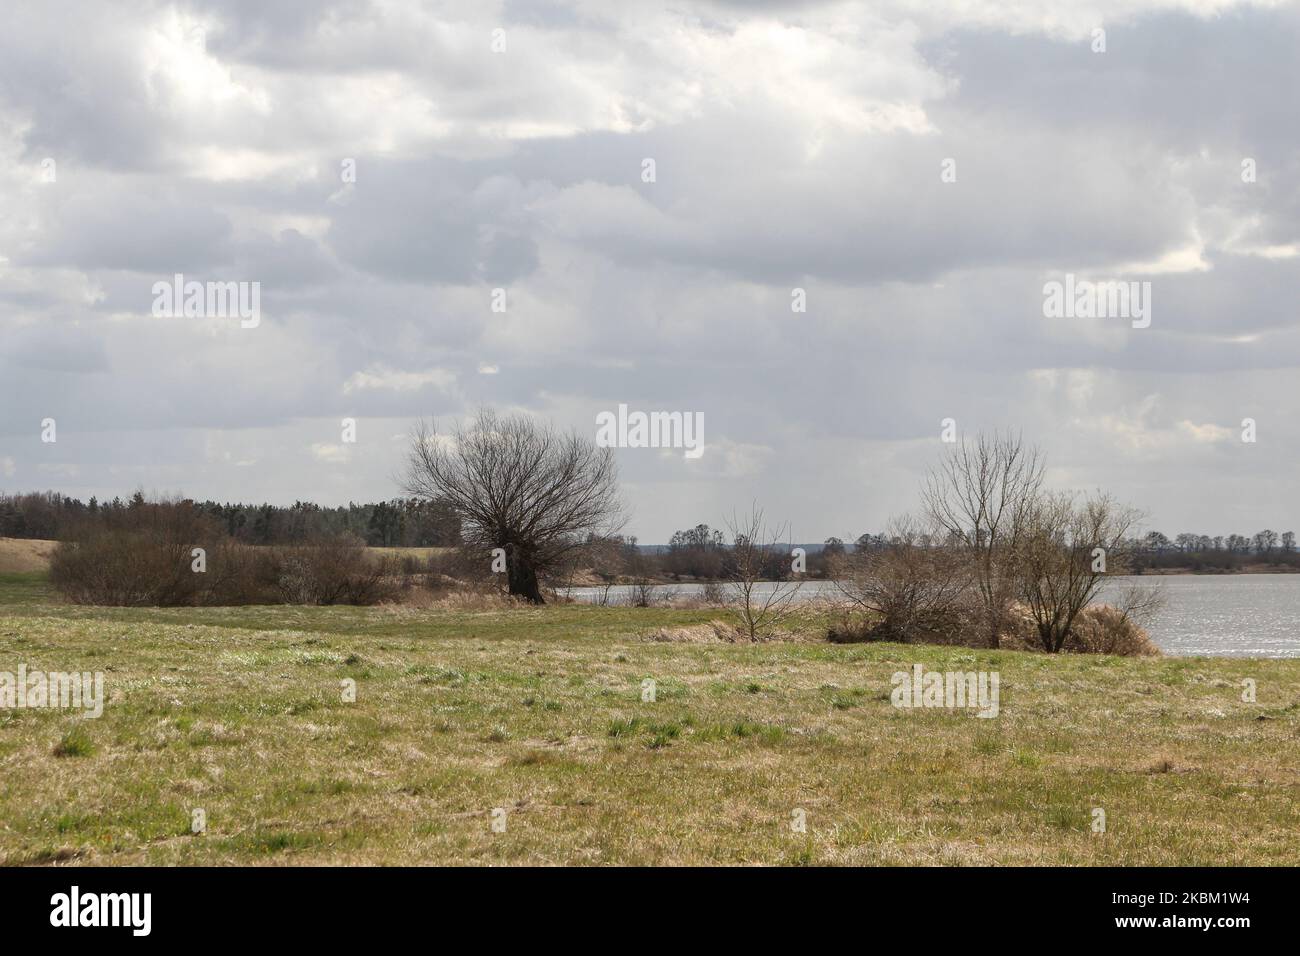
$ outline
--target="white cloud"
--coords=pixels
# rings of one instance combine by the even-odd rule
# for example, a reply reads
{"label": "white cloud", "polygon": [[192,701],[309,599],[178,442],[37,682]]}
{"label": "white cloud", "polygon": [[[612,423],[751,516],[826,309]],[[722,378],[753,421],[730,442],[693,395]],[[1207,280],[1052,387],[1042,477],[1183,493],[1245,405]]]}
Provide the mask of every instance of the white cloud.
{"label": "white cloud", "polygon": [[1238,435],[1232,429],[1211,423],[1197,424],[1187,420],[1178,422],[1179,431],[1196,443],[1217,443],[1231,440]]}
{"label": "white cloud", "polygon": [[413,391],[429,386],[445,392],[453,388],[456,382],[456,373],[443,369],[431,369],[417,372],[396,370],[381,365],[371,367],[364,371],[355,372],[343,386],[343,394],[351,394],[356,391],[373,390]]}
{"label": "white cloud", "polygon": [[332,464],[344,464],[349,462],[353,456],[351,447],[344,445],[324,443],[314,443],[311,447],[312,457],[317,461]]}

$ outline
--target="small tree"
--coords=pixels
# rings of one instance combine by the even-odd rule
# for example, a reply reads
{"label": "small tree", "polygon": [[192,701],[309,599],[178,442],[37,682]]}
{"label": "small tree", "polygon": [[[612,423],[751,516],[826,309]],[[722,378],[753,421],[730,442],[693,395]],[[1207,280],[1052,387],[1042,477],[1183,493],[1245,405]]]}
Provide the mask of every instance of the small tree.
{"label": "small tree", "polygon": [[755,504],[746,518],[733,515],[727,525],[733,541],[729,563],[730,581],[727,596],[727,608],[737,619],[750,641],[756,641],[768,634],[792,613],[796,596],[803,581],[770,581],[764,573],[786,532],[785,526],[768,530],[763,510]]}
{"label": "small tree", "polygon": [[465,543],[480,550],[486,563],[493,549],[504,549],[509,593],[538,604],[543,603],[539,579],[560,569],[567,554],[585,544],[589,535],[613,535],[622,525],[613,452],[574,432],[563,434],[524,415],[501,416],[482,408],[468,428],[457,423],[446,437],[422,422],[415,428],[404,486],[409,495],[426,500],[446,499],[461,516]]}
{"label": "small tree", "polygon": [[[1126,536],[1142,517],[1139,511],[1121,505],[1102,493],[1079,501],[1073,493],[1054,493],[1041,496],[1031,514],[1022,552],[1022,598],[1031,613],[1043,651],[1058,654],[1070,639],[1077,617],[1096,599],[1108,574],[1124,574],[1130,558]],[[1131,587],[1118,597],[1117,609],[1124,616],[1154,608],[1158,598],[1152,589]]]}
{"label": "small tree", "polygon": [[1019,435],[1008,434],[979,435],[972,443],[964,439],[941,464],[930,472],[923,490],[924,507],[930,522],[971,556],[977,594],[980,598],[989,647],[999,647],[1000,635],[1018,588],[1020,551],[1040,492],[1043,478],[1043,462],[1038,448],[1025,445]]}

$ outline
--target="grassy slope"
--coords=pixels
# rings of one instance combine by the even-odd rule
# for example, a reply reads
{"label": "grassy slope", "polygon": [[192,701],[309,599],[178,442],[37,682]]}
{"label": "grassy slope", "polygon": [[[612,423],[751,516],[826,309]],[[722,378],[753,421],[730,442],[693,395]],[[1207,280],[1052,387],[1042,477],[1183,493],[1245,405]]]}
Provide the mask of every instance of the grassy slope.
{"label": "grassy slope", "polygon": [[[1015,863],[1294,864],[1300,861],[1300,661],[1076,658],[895,646],[649,644],[636,636],[657,625],[705,620],[709,612],[566,607],[483,613],[337,608],[110,610],[55,606],[38,577],[0,575],[0,667],[105,670],[111,702],[99,721],[43,711],[0,711],[0,861],[126,863]],[[889,706],[890,674],[919,660],[926,668],[1000,671],[1003,715],[995,720]],[[69,731],[81,734],[90,754],[58,757],[53,751]],[[208,833],[189,835],[190,810],[206,810]],[[1106,809],[1108,833],[1090,834],[1091,808]],[[1243,677],[1258,680],[1258,704],[1240,702]],[[509,809],[505,834],[489,828],[492,807]],[[658,680],[658,702],[641,703],[640,682]],[[339,681],[357,681],[357,702],[340,701]],[[790,832],[793,809],[806,810],[808,833]]]}
{"label": "grassy slope", "polygon": [[14,573],[44,571],[48,569],[51,555],[58,543],[54,541],[35,539],[16,539],[0,537],[0,575]]}

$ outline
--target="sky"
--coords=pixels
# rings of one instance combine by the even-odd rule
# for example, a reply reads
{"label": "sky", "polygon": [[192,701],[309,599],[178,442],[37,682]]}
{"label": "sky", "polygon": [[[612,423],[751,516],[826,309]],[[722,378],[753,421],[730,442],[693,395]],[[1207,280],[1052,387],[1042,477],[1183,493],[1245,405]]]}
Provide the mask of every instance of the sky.
{"label": "sky", "polygon": [[[1107,491],[1147,513],[1146,528],[1214,534],[1300,528],[1300,305],[1300,8],[1295,4],[1191,0],[776,2],[277,2],[50,2],[6,7],[0,67],[0,490],[126,497],[134,490],[221,500],[340,503],[394,497],[416,419],[444,427],[486,405],[595,435],[597,415],[619,408],[703,416],[703,449],[616,448],[632,533],[646,544],[759,503],[799,541],[857,537],[916,507],[918,485],[952,437],[1011,428],[1044,450],[1051,487]],[[1048,315],[1046,285],[1069,282],[1138,283],[1149,315]],[[175,277],[258,290],[257,319],[160,307],[158,287]]]}

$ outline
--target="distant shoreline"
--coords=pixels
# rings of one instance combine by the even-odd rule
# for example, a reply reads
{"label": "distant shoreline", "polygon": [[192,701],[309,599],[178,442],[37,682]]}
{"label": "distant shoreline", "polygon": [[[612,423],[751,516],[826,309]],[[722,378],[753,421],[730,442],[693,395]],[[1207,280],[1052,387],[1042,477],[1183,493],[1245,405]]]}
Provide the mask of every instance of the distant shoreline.
{"label": "distant shoreline", "polygon": [[[1113,577],[1231,576],[1251,576],[1275,574],[1300,574],[1300,567],[1283,565],[1279,566],[1263,566],[1235,569],[1212,569],[1170,568],[1148,569],[1138,572],[1131,571]],[[571,583],[558,585],[556,591],[578,590],[600,590],[606,587],[628,588],[637,586],[638,581],[621,579],[614,582],[604,582],[589,576],[576,576]],[[710,583],[724,585],[730,583],[725,579],[706,579],[686,578],[678,579],[655,577],[645,580],[645,584],[655,587],[703,586]],[[834,577],[805,577],[801,579],[805,582],[834,582]],[[755,583],[771,584],[790,583],[791,578],[783,582],[772,579],[763,579]]]}
{"label": "distant shoreline", "polygon": [[1188,567],[1160,568],[1148,568],[1140,571],[1130,572],[1130,576],[1159,576],[1182,575],[1218,576],[1233,575],[1280,574],[1300,573],[1300,567],[1289,565],[1254,565],[1248,567],[1228,569],[1222,568],[1212,568],[1196,569]]}

